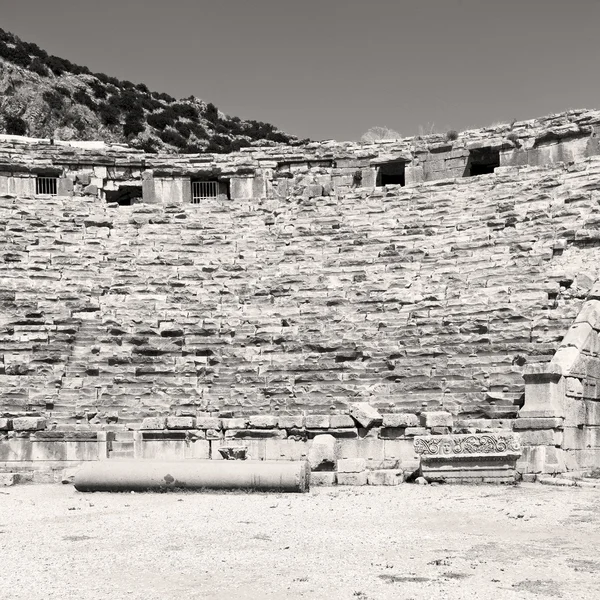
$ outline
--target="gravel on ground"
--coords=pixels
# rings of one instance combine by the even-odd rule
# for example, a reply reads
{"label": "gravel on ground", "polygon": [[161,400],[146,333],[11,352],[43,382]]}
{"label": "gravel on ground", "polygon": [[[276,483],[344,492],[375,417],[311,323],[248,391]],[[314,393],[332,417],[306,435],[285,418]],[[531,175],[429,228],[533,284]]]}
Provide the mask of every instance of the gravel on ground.
{"label": "gravel on ground", "polygon": [[406,484],[389,488],[316,488],[307,494],[278,494],[237,492],[84,494],[67,485],[24,485],[0,489],[0,598],[10,600],[89,600],[110,597],[116,600],[225,599],[328,599],[369,600],[396,598],[404,600],[461,599],[539,600],[544,599],[594,600],[600,597],[600,491],[596,489],[559,488],[530,484],[515,486],[417,486]]}

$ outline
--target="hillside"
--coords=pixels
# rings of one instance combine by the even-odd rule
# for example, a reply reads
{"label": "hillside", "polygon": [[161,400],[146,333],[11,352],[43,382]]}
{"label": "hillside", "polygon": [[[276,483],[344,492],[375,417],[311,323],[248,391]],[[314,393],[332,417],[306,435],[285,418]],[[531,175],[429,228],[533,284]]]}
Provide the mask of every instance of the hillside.
{"label": "hillside", "polygon": [[258,143],[298,143],[297,139],[280,131],[268,123],[231,117],[219,111],[216,106],[193,97],[177,100],[168,94],[150,91],[145,84],[119,80],[101,73],[93,73],[87,68],[49,54],[34,43],[23,42],[15,35],[0,29],[0,132],[36,137],[77,140],[101,140],[112,143],[126,143],[146,151],[199,152],[229,152]]}

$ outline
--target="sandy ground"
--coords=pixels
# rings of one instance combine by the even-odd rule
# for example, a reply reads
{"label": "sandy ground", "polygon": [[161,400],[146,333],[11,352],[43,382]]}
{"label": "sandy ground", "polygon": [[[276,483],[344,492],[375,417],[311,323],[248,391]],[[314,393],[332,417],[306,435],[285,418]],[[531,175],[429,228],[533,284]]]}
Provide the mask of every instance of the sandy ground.
{"label": "sandy ground", "polygon": [[249,493],[81,494],[69,485],[26,485],[0,489],[0,597],[12,600],[62,599],[95,600],[101,598],[159,600],[187,598],[208,599],[333,599],[373,600],[382,598],[415,599],[519,599],[561,598],[590,600],[600,598],[600,490],[547,487],[533,484],[517,486],[417,486],[404,484],[395,488],[318,488],[306,495]]}

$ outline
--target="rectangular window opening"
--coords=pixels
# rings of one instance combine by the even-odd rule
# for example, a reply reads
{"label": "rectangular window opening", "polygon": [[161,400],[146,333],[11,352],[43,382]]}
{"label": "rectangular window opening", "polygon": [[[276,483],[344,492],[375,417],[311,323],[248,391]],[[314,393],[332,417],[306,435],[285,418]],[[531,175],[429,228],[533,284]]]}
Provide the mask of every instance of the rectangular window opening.
{"label": "rectangular window opening", "polygon": [[191,180],[191,204],[199,204],[206,200],[215,200],[220,198],[218,197],[229,199],[229,181],[209,180]]}
{"label": "rectangular window opening", "polygon": [[56,196],[58,188],[58,177],[50,177],[38,176],[36,179],[36,195],[45,195]]}
{"label": "rectangular window opening", "polygon": [[105,192],[107,203],[114,202],[121,206],[128,206],[134,204],[139,203],[143,197],[142,186],[126,185],[119,187],[117,191],[107,190]]}
{"label": "rectangular window opening", "polygon": [[491,148],[478,148],[470,151],[469,158],[466,169],[465,174],[466,177],[470,177],[494,173],[495,169],[500,166],[500,152]]}
{"label": "rectangular window opening", "polygon": [[396,161],[394,162],[384,163],[379,166],[377,173],[376,186],[380,187],[388,185],[396,185],[405,186],[405,162],[401,161]]}

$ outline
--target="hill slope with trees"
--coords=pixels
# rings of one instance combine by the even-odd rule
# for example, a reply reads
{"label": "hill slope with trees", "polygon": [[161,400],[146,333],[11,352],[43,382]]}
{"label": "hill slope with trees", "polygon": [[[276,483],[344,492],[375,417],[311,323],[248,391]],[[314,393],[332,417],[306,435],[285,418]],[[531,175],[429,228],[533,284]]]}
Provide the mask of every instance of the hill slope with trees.
{"label": "hill slope with trees", "polygon": [[0,29],[0,133],[67,140],[102,140],[109,143],[126,143],[146,151],[199,152],[230,152],[255,144],[301,143],[293,136],[287,135],[268,123],[231,117],[219,111],[215,105],[193,97],[177,100],[168,94],[150,91],[145,84],[119,80],[101,73],[92,73],[89,69],[48,53],[33,43],[25,42],[13,34]]}

